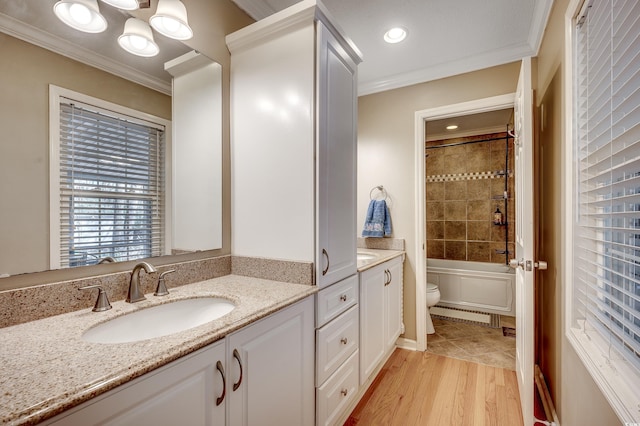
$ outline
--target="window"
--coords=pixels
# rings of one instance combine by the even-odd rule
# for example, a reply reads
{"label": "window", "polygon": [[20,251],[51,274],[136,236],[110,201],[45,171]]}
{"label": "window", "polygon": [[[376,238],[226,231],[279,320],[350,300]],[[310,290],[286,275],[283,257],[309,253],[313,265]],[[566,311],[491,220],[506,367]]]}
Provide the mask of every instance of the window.
{"label": "window", "polygon": [[52,124],[51,148],[51,267],[71,267],[95,264],[107,256],[121,262],[164,254],[165,238],[165,126],[133,116],[136,112],[59,88],[51,87]]}
{"label": "window", "polygon": [[629,422],[638,422],[640,418],[637,404],[640,393],[640,3],[636,0],[587,0],[573,22],[573,164],[574,170],[573,193],[573,262],[569,338],[583,358],[587,357],[591,360],[585,363],[621,418]]}

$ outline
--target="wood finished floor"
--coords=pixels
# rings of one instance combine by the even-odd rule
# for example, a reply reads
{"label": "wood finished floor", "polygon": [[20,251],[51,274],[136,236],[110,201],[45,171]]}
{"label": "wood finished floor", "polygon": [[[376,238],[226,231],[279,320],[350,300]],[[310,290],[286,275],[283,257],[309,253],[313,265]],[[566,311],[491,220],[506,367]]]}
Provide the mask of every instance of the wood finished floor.
{"label": "wood finished floor", "polygon": [[396,349],[346,422],[344,426],[397,425],[456,426],[460,425],[479,426],[518,426],[523,425],[516,375],[514,371],[430,353]]}

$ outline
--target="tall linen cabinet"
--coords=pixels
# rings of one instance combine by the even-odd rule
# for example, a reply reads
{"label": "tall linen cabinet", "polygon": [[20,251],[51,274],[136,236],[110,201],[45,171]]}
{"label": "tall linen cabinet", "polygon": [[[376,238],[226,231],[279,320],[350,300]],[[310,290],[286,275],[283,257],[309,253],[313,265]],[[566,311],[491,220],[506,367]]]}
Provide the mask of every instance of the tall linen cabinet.
{"label": "tall linen cabinet", "polygon": [[232,249],[233,255],[313,262],[315,267],[315,284],[322,287],[328,286],[356,273],[356,179],[357,65],[361,60],[360,53],[335,24],[322,4],[314,0],[305,0],[227,36],[226,41],[231,53],[231,105]]}

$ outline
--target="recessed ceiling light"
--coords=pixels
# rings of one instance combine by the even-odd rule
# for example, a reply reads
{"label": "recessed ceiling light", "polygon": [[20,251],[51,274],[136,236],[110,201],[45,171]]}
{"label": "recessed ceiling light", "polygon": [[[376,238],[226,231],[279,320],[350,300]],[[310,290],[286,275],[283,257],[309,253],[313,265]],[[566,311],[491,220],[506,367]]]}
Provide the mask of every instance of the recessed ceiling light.
{"label": "recessed ceiling light", "polygon": [[458,129],[458,125],[453,124],[455,125],[450,125],[446,126],[446,129],[449,130],[454,130]]}
{"label": "recessed ceiling light", "polygon": [[388,43],[398,43],[402,41],[406,38],[407,34],[407,30],[401,27],[395,27],[388,30],[384,35],[384,40]]}

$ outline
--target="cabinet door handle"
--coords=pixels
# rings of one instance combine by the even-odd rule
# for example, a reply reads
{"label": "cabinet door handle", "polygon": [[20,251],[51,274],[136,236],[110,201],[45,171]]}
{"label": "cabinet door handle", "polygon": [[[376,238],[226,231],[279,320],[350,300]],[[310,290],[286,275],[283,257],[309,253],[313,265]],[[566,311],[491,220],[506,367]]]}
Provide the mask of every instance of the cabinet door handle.
{"label": "cabinet door handle", "polygon": [[384,286],[386,286],[390,283],[389,272],[390,271],[386,270],[384,271],[385,277]]}
{"label": "cabinet door handle", "polygon": [[342,396],[347,396],[348,392],[348,390],[344,388],[343,388],[340,393],[341,393]]}
{"label": "cabinet door handle", "polygon": [[224,400],[226,393],[226,382],[224,370],[222,364],[220,360],[218,360],[216,364],[216,367],[221,376],[223,383],[223,387],[222,394],[218,397],[216,399],[216,406],[219,406]]}
{"label": "cabinet door handle", "polygon": [[340,296],[340,300],[343,302],[346,302],[347,300],[347,296],[348,295],[344,294]]}
{"label": "cabinet door handle", "polygon": [[233,391],[236,391],[240,386],[242,382],[243,376],[243,371],[242,362],[240,356],[240,355],[237,349],[233,349],[233,356],[237,361],[240,368],[240,378],[239,376],[238,382],[233,384]]}
{"label": "cabinet door handle", "polygon": [[324,257],[326,257],[326,267],[322,272],[323,277],[328,272],[330,264],[329,256],[325,248],[322,251]]}
{"label": "cabinet door handle", "polygon": [[387,270],[388,274],[388,281],[387,285],[391,284],[392,280],[392,274],[390,270]]}
{"label": "cabinet door handle", "polygon": [[346,345],[348,343],[348,339],[346,337],[342,337],[344,338],[341,338],[340,342],[344,345]]}

